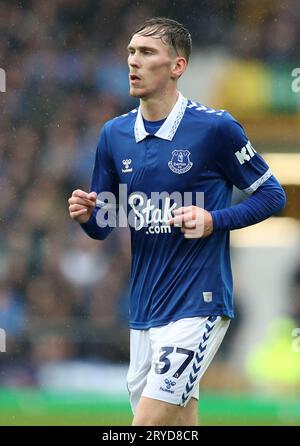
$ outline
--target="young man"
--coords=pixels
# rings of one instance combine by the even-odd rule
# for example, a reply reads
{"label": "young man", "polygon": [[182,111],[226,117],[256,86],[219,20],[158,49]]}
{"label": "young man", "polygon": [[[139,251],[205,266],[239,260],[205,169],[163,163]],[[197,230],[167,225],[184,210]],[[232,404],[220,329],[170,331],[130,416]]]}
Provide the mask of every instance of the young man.
{"label": "young man", "polygon": [[[132,245],[132,262],[130,308],[131,356],[127,382],[134,414],[133,425],[197,425],[199,382],[221,343],[233,315],[232,284],[229,250],[229,230],[254,224],[281,210],[285,203],[285,193],[264,161],[251,145],[242,128],[226,111],[213,109],[186,99],[177,91],[177,81],[186,69],[191,50],[191,35],[181,24],[167,18],[154,18],[147,21],[134,32],[128,47],[130,94],[140,99],[139,108],[106,123],[102,131],[97,149],[91,193],[76,189],[69,200],[69,214],[94,239],[104,239],[113,228],[104,225],[100,210],[96,206],[97,195],[106,191],[118,196],[119,183],[127,186],[127,214],[133,211],[134,223],[131,227]],[[230,205],[233,184],[251,194],[246,200],[235,206]],[[191,199],[188,204],[175,199],[171,206],[170,196],[176,192],[178,198],[189,192]],[[153,192],[168,194],[161,206],[153,198]],[[196,192],[204,194],[204,204],[200,204]],[[107,211],[112,205],[102,206]]]}

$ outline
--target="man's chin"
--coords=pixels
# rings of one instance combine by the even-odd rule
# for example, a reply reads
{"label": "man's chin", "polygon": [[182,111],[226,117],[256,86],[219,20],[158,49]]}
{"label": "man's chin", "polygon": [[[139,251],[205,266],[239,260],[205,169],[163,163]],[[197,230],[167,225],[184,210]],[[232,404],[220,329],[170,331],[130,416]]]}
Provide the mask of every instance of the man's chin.
{"label": "man's chin", "polygon": [[130,88],[129,92],[130,96],[134,97],[135,98],[140,98],[144,96],[145,94],[145,93],[142,89],[134,88]]}
{"label": "man's chin", "polygon": [[141,96],[140,92],[139,92],[135,90],[134,91],[130,90],[129,92],[130,96],[136,98],[140,98]]}

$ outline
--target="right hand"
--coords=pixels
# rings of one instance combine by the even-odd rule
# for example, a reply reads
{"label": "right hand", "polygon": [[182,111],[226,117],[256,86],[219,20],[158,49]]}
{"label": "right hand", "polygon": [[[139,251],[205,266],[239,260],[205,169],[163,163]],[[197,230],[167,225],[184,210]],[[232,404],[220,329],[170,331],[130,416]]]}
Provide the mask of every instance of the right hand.
{"label": "right hand", "polygon": [[81,224],[86,223],[90,218],[96,205],[97,192],[92,192],[88,193],[78,189],[74,191],[68,201],[69,205],[69,211],[70,217],[76,221]]}

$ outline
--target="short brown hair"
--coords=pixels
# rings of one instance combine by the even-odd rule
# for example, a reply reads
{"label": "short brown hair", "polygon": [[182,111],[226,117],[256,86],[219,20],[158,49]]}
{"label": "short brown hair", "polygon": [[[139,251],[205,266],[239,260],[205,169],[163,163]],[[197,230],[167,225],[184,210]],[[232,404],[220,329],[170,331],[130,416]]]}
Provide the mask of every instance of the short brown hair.
{"label": "short brown hair", "polygon": [[192,47],[192,40],[191,35],[187,29],[181,24],[175,20],[163,17],[156,17],[145,20],[142,24],[140,24],[137,28],[132,35],[137,34],[144,36],[148,36],[160,38],[163,42],[173,48],[178,55],[183,55],[188,62],[191,53]]}

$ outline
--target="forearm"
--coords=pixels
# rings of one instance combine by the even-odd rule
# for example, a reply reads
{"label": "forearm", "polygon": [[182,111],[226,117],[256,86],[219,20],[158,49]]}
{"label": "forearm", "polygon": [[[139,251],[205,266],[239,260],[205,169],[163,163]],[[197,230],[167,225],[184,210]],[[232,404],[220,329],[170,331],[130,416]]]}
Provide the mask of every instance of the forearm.
{"label": "forearm", "polygon": [[272,177],[253,194],[242,202],[234,206],[223,209],[211,211],[213,222],[213,230],[216,231],[237,229],[249,226],[261,222],[284,208],[286,200],[285,193],[283,189],[274,177]]}

